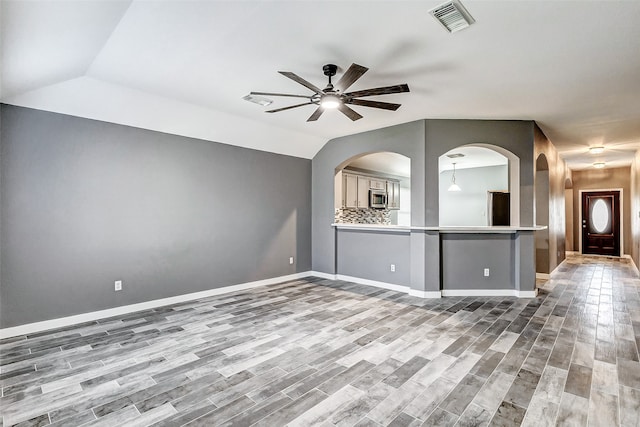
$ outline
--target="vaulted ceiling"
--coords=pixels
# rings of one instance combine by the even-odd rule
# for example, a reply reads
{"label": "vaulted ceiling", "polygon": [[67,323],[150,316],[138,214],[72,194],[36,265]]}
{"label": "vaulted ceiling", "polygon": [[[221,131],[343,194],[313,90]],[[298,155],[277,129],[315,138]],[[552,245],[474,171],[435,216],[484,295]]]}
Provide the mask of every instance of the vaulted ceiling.
{"label": "vaulted ceiling", "polygon": [[[574,169],[589,167],[595,158],[587,153],[589,146],[603,145],[610,148],[597,158],[613,166],[629,164],[640,140],[640,1],[463,1],[477,23],[451,35],[428,13],[439,1],[97,1],[1,1],[2,73],[0,95],[2,102],[264,150],[310,158],[331,138],[425,118],[509,119],[535,120]],[[291,71],[322,88],[327,83],[321,67],[329,62],[339,65],[338,76],[353,62],[370,68],[350,91],[408,82],[411,92],[370,98],[403,104],[396,112],[353,106],[364,118],[355,122],[336,111],[327,112],[316,122],[305,122],[316,107],[310,105],[269,115],[263,111],[296,103],[296,99],[276,98],[268,109],[241,99],[251,91],[311,94],[308,90],[276,72]]]}

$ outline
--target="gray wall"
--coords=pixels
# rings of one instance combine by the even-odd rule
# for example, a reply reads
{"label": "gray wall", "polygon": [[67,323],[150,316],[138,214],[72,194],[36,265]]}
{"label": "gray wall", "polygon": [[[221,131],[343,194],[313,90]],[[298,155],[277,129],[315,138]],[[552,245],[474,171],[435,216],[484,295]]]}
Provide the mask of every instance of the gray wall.
{"label": "gray wall", "polygon": [[[101,122],[5,105],[1,105],[1,198],[0,327],[7,327],[306,271],[311,268],[311,162],[307,160]],[[123,280],[123,292],[114,292],[114,280]],[[295,256],[296,264],[289,266],[289,256]]]}
{"label": "gray wall", "polygon": [[424,176],[425,172],[424,153],[424,120],[330,140],[313,158],[312,189],[313,204],[312,223],[313,259],[313,271],[335,274],[335,235],[331,225],[334,220],[334,177],[336,169],[341,169],[354,158],[364,154],[385,151],[398,153],[409,157],[411,161],[411,212],[413,225],[424,225]]}
{"label": "gray wall", "polygon": [[426,198],[427,202],[426,225],[435,226],[439,225],[439,194],[439,171],[438,167],[439,157],[451,150],[463,145],[483,143],[501,147],[508,150],[520,158],[520,226],[533,226],[533,143],[534,123],[530,121],[472,120],[428,120],[426,124],[426,148],[425,152],[426,160]]}
{"label": "gray wall", "polygon": [[[331,225],[334,213],[334,202],[333,187],[335,169],[344,167],[354,157],[378,151],[389,151],[399,153],[411,158],[411,217],[413,226],[439,226],[439,157],[453,148],[470,144],[490,144],[507,149],[520,158],[520,226],[533,226],[533,159],[534,123],[529,121],[463,120],[421,120],[405,124],[335,139],[326,144],[313,159],[312,191],[313,195],[312,237],[313,243],[313,270],[326,273],[336,273],[336,234]],[[413,231],[410,236],[410,288],[419,291],[433,291],[440,289],[440,238],[438,232]],[[522,238],[516,249],[518,256],[517,264],[523,276],[516,281],[526,288],[535,285],[535,272],[533,239]]]}
{"label": "gray wall", "polygon": [[[442,277],[443,289],[459,290],[514,289],[515,277],[515,244],[516,234],[485,234],[481,235],[461,234],[442,234]],[[489,268],[491,274],[485,278],[484,273],[484,268]]]}
{"label": "gray wall", "polygon": [[[377,281],[406,286],[410,286],[410,233],[377,233],[355,230],[339,230],[337,238],[338,242],[337,249],[337,273]],[[395,272],[390,271],[390,264],[395,264]]]}
{"label": "gray wall", "polygon": [[488,191],[509,191],[508,169],[507,165],[462,169],[456,169],[456,181],[461,188],[460,192],[449,192],[453,171],[449,170],[441,172],[439,179],[440,194],[439,201],[440,207],[439,220],[440,226],[488,226]]}

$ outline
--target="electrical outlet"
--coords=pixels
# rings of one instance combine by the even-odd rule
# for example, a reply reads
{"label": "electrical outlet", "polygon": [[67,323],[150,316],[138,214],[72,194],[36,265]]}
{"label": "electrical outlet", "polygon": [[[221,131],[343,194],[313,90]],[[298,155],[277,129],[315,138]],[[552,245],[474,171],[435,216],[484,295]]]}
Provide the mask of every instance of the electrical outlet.
{"label": "electrical outlet", "polygon": [[490,270],[489,268],[485,268],[484,271],[484,275],[485,277],[489,277],[490,275]]}
{"label": "electrical outlet", "polygon": [[122,289],[122,281],[120,280],[116,281],[115,280],[114,286],[114,290],[117,291],[121,291]]}
{"label": "electrical outlet", "polygon": [[396,271],[396,267],[395,264],[391,264],[390,266],[390,270],[391,272],[395,272]]}
{"label": "electrical outlet", "polygon": [[294,264],[294,257],[289,257],[289,264],[292,265]]}

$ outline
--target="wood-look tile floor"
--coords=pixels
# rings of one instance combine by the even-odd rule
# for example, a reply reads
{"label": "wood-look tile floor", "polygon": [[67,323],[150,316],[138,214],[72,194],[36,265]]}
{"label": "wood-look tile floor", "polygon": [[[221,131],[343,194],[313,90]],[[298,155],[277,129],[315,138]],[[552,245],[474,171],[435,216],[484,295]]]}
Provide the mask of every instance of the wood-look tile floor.
{"label": "wood-look tile floor", "polygon": [[350,283],[311,278],[224,295],[0,342],[1,425],[201,426],[333,426],[508,426],[527,425],[623,426],[640,424],[640,365],[637,346],[640,341],[640,283],[626,260],[571,256],[542,288],[538,299],[520,299],[508,297],[450,297],[428,301],[393,292]]}

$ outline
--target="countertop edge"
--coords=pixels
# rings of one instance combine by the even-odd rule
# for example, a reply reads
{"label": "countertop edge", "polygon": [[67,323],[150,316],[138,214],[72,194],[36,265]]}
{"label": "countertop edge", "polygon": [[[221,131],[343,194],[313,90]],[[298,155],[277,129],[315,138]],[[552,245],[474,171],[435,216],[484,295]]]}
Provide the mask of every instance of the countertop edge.
{"label": "countertop edge", "polygon": [[547,229],[547,226],[529,226],[507,227],[472,226],[464,227],[455,227],[447,226],[443,227],[433,226],[429,227],[425,226],[409,226],[387,225],[334,223],[330,225],[338,229],[344,229],[368,231],[393,232],[398,232],[409,233],[412,231],[437,231],[441,233],[451,233],[490,234],[504,234],[515,233],[521,231],[538,231]]}

